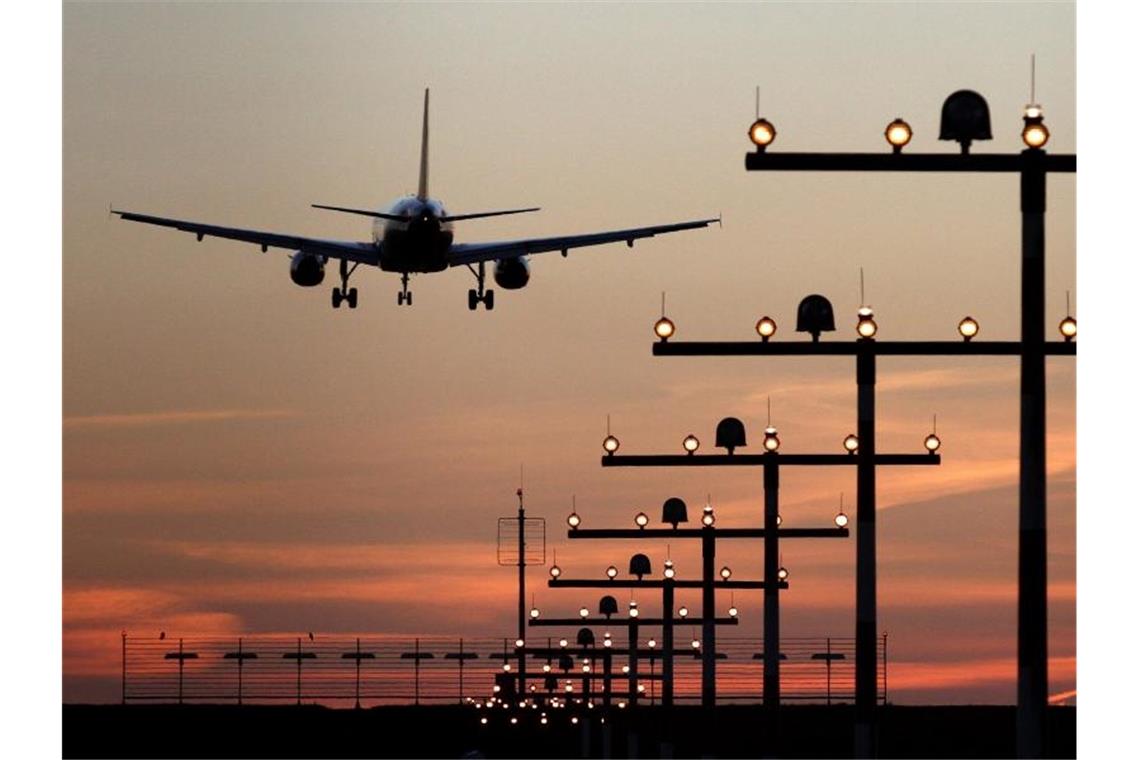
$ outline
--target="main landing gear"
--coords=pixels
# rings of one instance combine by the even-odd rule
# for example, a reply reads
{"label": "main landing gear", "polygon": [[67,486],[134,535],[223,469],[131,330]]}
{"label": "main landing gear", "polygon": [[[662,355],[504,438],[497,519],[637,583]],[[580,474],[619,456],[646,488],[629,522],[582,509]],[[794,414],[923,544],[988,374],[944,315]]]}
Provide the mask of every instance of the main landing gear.
{"label": "main landing gear", "polygon": [[408,290],[409,274],[406,272],[401,275],[402,289],[398,296],[398,305],[412,305],[412,293]]}
{"label": "main landing gear", "polygon": [[331,302],[334,309],[340,308],[341,302],[347,302],[350,309],[355,309],[357,305],[358,293],[356,288],[348,289],[348,282],[349,278],[359,264],[355,261],[350,269],[346,260],[342,259],[340,262],[340,269],[341,287],[333,287]]}
{"label": "main landing gear", "polygon": [[479,303],[483,303],[487,311],[493,310],[494,306],[494,291],[490,289],[484,289],[485,271],[485,262],[479,262],[477,270],[469,264],[467,265],[469,269],[477,279],[477,289],[470,289],[468,293],[468,309],[473,311],[477,309]]}

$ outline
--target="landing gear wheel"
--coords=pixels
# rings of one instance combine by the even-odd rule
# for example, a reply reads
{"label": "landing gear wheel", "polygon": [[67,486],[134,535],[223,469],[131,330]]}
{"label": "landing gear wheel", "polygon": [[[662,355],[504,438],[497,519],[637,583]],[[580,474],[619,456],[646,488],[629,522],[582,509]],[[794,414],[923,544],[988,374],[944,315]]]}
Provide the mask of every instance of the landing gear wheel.
{"label": "landing gear wheel", "polygon": [[469,310],[474,311],[476,310],[480,299],[475,289],[470,289],[468,293],[468,306]]}
{"label": "landing gear wheel", "polygon": [[487,290],[484,295],[482,300],[484,304],[487,311],[493,310],[494,306],[494,290]]}
{"label": "landing gear wheel", "polygon": [[350,309],[354,309],[357,307],[358,297],[358,293],[356,288],[350,288],[346,297],[348,305]]}
{"label": "landing gear wheel", "polygon": [[406,304],[410,306],[412,305],[412,295],[413,295],[411,291],[409,291],[406,296]]}
{"label": "landing gear wheel", "polygon": [[398,305],[403,305],[405,300],[405,295],[402,291],[398,293],[398,297],[397,299]]}
{"label": "landing gear wheel", "polygon": [[334,310],[339,308],[344,297],[341,292],[339,288],[334,287],[332,291],[331,303]]}

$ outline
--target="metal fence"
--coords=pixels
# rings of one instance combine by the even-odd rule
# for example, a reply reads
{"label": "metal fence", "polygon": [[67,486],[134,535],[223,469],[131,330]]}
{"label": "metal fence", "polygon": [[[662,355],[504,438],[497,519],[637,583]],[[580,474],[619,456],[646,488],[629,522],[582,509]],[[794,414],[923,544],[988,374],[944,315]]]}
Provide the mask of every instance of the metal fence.
{"label": "metal fence", "polygon": [[[487,697],[506,664],[518,663],[512,639],[502,638],[287,636],[270,635],[170,638],[122,636],[122,702],[270,703],[275,702],[318,703],[332,706],[460,703],[468,697]],[[836,703],[854,700],[854,639],[849,637],[784,638],[780,656],[781,700]],[[726,702],[760,702],[763,688],[762,640],[758,637],[717,637],[717,699]],[[699,703],[701,691],[701,664],[699,650],[675,655],[674,692],[677,703]],[[660,699],[661,652],[648,653],[643,641],[638,669],[645,689],[641,698],[652,705]],[[557,658],[531,654],[535,672],[549,664],[558,689],[583,686],[581,676],[564,681]],[[879,700],[887,699],[887,640],[884,634],[878,641]],[[628,658],[615,654],[612,672],[620,673]],[[535,686],[541,694],[552,682],[542,678]],[[558,638],[549,638],[546,646],[558,648]],[[529,644],[540,647],[543,641],[531,639]]]}

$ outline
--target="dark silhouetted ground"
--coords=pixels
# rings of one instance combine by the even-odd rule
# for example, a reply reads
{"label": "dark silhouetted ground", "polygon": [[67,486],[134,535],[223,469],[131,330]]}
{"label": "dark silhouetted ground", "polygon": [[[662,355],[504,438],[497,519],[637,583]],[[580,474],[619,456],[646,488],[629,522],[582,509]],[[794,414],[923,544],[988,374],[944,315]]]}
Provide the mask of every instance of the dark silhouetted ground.
{"label": "dark silhouetted ground", "polygon": [[[661,740],[673,740],[673,757],[852,757],[853,711],[850,706],[788,706],[783,709],[778,751],[772,753],[770,737],[765,737],[760,706],[719,707],[710,722],[697,707],[676,708],[670,717],[660,707],[610,711],[604,726],[601,711],[591,711],[592,720],[571,724],[568,712],[550,709],[546,726],[539,723],[539,711],[530,711],[512,726],[507,710],[498,710],[485,726],[475,708],[454,706],[386,707],[360,710],[332,709],[315,706],[67,705],[63,707],[63,757],[277,757],[286,758],[441,757],[662,757]],[[895,758],[992,758],[1013,757],[1015,708],[1002,706],[887,707],[881,709],[879,756]],[[1076,708],[1052,706],[1049,710],[1050,757],[1076,757]]]}

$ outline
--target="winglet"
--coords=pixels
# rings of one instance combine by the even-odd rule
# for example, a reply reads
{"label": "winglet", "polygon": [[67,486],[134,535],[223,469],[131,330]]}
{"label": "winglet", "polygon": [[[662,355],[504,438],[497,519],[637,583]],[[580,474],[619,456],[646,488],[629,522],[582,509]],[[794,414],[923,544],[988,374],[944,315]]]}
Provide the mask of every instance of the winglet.
{"label": "winglet", "polygon": [[420,168],[418,192],[417,195],[419,199],[426,200],[428,196],[428,172],[429,154],[428,150],[429,128],[429,97],[430,89],[425,87],[422,135]]}
{"label": "winglet", "polygon": [[723,227],[722,220],[722,216],[721,212],[718,212],[717,223],[718,223],[718,227]]}

